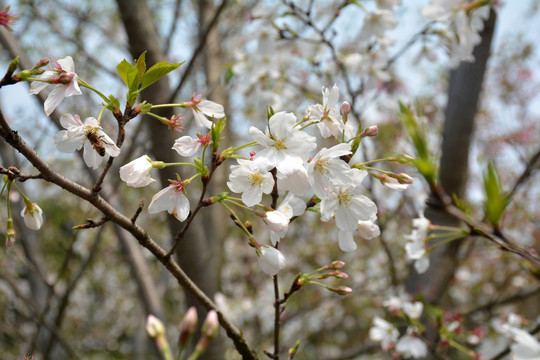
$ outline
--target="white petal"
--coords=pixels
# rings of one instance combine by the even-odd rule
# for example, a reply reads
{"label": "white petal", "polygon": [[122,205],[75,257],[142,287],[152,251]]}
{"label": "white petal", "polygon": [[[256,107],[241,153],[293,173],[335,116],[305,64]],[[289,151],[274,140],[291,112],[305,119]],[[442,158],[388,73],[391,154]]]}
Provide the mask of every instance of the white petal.
{"label": "white petal", "polygon": [[178,152],[179,155],[186,157],[191,157],[197,152],[201,145],[197,140],[188,136],[183,136],[177,139],[176,139],[174,144],[172,148],[173,149]]}
{"label": "white petal", "polygon": [[283,254],[278,250],[272,247],[262,245],[257,253],[257,258],[262,270],[266,273],[272,276],[276,275],[278,272],[286,266],[286,260]]}
{"label": "white petal", "polygon": [[153,214],[163,211],[167,211],[171,206],[172,201],[171,198],[175,190],[169,186],[160,191],[154,195],[148,208],[148,213]]}
{"label": "white petal", "polygon": [[196,122],[199,127],[205,127],[210,129],[212,126],[212,121],[209,121],[202,112],[192,109],[193,111],[193,115]]}
{"label": "white petal", "polygon": [[207,100],[202,100],[197,106],[204,114],[210,117],[214,117],[215,119],[219,119],[224,117],[225,115],[223,106],[214,102]]}
{"label": "white petal", "polygon": [[65,96],[65,88],[61,86],[57,86],[49,95],[46,100],[44,104],[44,109],[47,116],[49,116],[63,100]]}
{"label": "white petal", "polygon": [[357,246],[354,240],[353,233],[354,232],[342,231],[340,230],[338,234],[338,238],[339,246],[342,251],[349,252],[356,250]]}
{"label": "white petal", "polygon": [[71,56],[67,56],[65,57],[57,60],[58,64],[61,66],[62,70],[63,70],[69,73],[75,71],[74,64],[73,60]]}
{"label": "white petal", "polygon": [[89,141],[85,141],[84,144],[83,154],[83,158],[88,167],[90,167],[94,169],[98,168],[101,163],[102,159],[102,157],[94,150],[92,145]]}

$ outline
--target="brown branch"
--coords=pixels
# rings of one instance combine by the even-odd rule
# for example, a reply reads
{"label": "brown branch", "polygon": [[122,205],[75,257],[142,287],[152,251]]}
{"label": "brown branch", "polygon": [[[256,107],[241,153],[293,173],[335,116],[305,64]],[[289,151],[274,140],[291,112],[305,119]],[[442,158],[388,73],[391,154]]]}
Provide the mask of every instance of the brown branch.
{"label": "brown branch", "polygon": [[218,315],[219,322],[233,342],[238,352],[246,359],[258,359],[257,354],[247,343],[242,333],[223,314],[206,294],[200,290],[173,259],[148,235],[146,231],[137,225],[132,223],[130,219],[118,212],[106,201],[96,193],[72,181],[53,171],[47,163],[29,146],[22,139],[17,133],[11,129],[0,111],[0,136],[4,138],[6,142],[19,151],[42,175],[43,179],[56,185],[93,205],[112,221],[132,234],[142,246],[152,253],[167,269],[176,279],[180,285],[195,298],[208,310],[215,310]]}

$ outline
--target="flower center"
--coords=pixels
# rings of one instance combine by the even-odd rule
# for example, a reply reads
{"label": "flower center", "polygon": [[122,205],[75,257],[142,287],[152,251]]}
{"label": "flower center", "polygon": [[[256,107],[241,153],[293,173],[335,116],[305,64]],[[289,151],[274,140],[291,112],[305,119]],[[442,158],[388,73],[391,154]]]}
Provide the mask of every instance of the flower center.
{"label": "flower center", "polygon": [[280,140],[276,140],[274,146],[278,149],[287,149],[286,143],[285,139],[278,139]]}
{"label": "flower center", "polygon": [[341,192],[338,197],[340,203],[346,207],[348,207],[350,204],[351,206],[353,196],[347,192]]}
{"label": "flower center", "polygon": [[258,172],[256,173],[252,173],[248,175],[248,180],[250,184],[250,185],[254,185],[257,183],[258,183],[262,182],[263,178],[263,176]]}
{"label": "flower center", "polygon": [[178,193],[182,192],[184,185],[182,181],[180,180],[170,180],[169,178],[169,182],[172,184],[169,186],[173,187],[175,192]]}
{"label": "flower center", "polygon": [[315,170],[317,170],[321,175],[330,173],[328,172],[330,171],[326,168],[330,165],[328,160],[326,159],[319,159],[321,160],[317,160],[314,166]]}

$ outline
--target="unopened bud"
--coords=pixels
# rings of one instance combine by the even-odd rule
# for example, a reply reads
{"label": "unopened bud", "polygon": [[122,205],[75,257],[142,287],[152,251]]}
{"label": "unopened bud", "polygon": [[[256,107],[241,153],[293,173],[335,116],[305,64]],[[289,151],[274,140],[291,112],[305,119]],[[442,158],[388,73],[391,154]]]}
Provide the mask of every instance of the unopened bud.
{"label": "unopened bud", "polygon": [[411,156],[407,154],[402,153],[397,156],[397,161],[403,164],[407,164],[414,160],[414,157]]}
{"label": "unopened bud", "polygon": [[212,310],[208,312],[208,313],[202,328],[202,333],[206,336],[210,338],[212,338],[216,336],[219,325],[218,316],[216,310]]}
{"label": "unopened bud", "polygon": [[13,60],[12,60],[8,68],[8,72],[11,73],[13,73],[17,68],[19,64],[19,56],[18,56]]}
{"label": "unopened bud", "polygon": [[198,323],[198,320],[196,308],[192,306],[187,311],[181,326],[181,329],[179,339],[179,345],[182,347],[186,346],[190,338],[196,331]]}
{"label": "unopened bud", "polygon": [[288,350],[288,353],[289,359],[292,359],[297,352],[301,341],[297,340],[294,346]]}
{"label": "unopened bud", "polygon": [[400,173],[396,178],[400,184],[412,184],[414,181],[414,179],[408,175],[404,173]]}
{"label": "unopened bud", "polygon": [[165,335],[165,329],[163,323],[156,317],[152,315],[149,315],[147,319],[146,326],[146,330],[148,334],[151,338],[155,338],[162,337]]}
{"label": "unopened bud", "polygon": [[43,58],[37,62],[33,67],[32,70],[40,68],[44,66],[48,65],[49,61],[49,58]]}
{"label": "unopened bud", "polygon": [[330,276],[343,279],[348,279],[348,274],[345,273],[338,270],[336,270],[328,274]]}
{"label": "unopened bud", "polygon": [[342,261],[333,261],[331,264],[326,267],[326,269],[339,269],[344,267],[345,265],[346,264]]}
{"label": "unopened bud", "polygon": [[369,137],[376,136],[378,133],[378,127],[376,124],[365,129],[360,136],[363,137]]}
{"label": "unopened bud", "polygon": [[8,248],[12,246],[15,242],[15,233],[16,235],[13,225],[13,220],[10,216],[7,221],[6,241],[6,247]]}
{"label": "unopened bud", "polygon": [[342,286],[338,288],[330,288],[328,289],[340,295],[346,295],[352,292],[352,289],[349,287]]}
{"label": "unopened bud", "polygon": [[343,119],[343,122],[346,123],[348,118],[348,114],[350,113],[351,109],[351,108],[350,104],[346,101],[345,101],[341,104],[340,109],[340,113]]}

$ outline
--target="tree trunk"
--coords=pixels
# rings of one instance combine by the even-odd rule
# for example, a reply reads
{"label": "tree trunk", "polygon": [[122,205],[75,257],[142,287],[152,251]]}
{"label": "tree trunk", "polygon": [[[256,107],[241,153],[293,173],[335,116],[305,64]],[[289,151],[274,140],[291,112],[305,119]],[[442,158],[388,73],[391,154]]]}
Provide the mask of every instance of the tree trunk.
{"label": "tree trunk", "polygon": [[[445,119],[442,146],[442,156],[440,162],[440,181],[444,190],[448,194],[455,194],[459,197],[463,196],[467,180],[469,149],[473,134],[475,117],[487,62],[489,57],[492,38],[494,33],[496,16],[492,9],[490,15],[481,34],[482,42],[474,48],[475,63],[462,62],[459,67],[451,72],[448,91],[448,101],[445,113]],[[429,254],[431,265],[426,273],[419,275],[412,269],[406,283],[407,290],[411,293],[422,293],[428,302],[438,304],[448,288],[450,282],[453,277],[459,261],[458,253],[463,241],[459,240],[438,248]],[[425,215],[433,224],[449,226],[459,226],[454,218],[428,206]]]}

